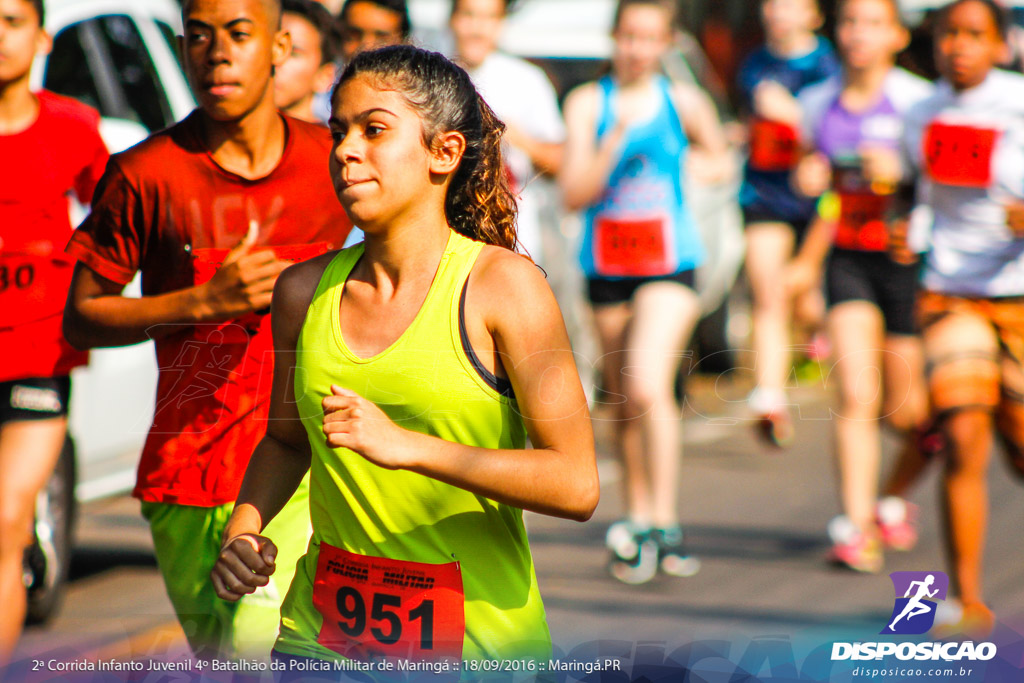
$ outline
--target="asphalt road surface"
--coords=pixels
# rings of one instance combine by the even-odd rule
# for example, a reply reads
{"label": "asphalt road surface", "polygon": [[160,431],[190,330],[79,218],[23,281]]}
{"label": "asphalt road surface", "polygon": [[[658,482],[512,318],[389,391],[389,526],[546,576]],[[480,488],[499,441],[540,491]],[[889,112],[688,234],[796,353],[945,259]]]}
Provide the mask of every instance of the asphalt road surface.
{"label": "asphalt road surface", "polygon": [[[621,513],[617,467],[603,447],[614,424],[597,418],[595,425],[601,459],[602,499],[594,519],[584,525],[528,514],[528,525],[540,585],[548,613],[556,654],[615,651],[627,659],[658,658],[696,642],[726,641],[727,657],[735,660],[767,642],[794,650],[796,665],[814,647],[853,635],[878,634],[892,611],[894,595],[888,572],[944,570],[938,514],[938,467],[929,472],[912,498],[921,506],[921,542],[910,552],[887,555],[884,573],[867,576],[829,567],[823,559],[829,545],[824,527],[837,510],[832,460],[828,392],[821,386],[803,387],[793,395],[799,402],[796,443],[786,451],[769,450],[758,441],[742,410],[742,387],[704,382],[686,413],[681,512],[691,549],[703,561],[700,573],[688,579],[661,577],[639,588],[618,583],[606,572],[605,528]],[[48,626],[28,628],[15,656],[23,673],[33,660],[186,656],[183,638],[163,589],[137,502],[126,497],[87,505],[80,520],[71,581],[62,610]],[[997,633],[1004,642],[1014,642],[1024,630],[1024,492],[999,457],[990,469],[991,514],[984,574],[986,595],[1001,621]],[[1024,666],[1020,647],[1002,650]],[[896,443],[888,441],[888,463]]]}

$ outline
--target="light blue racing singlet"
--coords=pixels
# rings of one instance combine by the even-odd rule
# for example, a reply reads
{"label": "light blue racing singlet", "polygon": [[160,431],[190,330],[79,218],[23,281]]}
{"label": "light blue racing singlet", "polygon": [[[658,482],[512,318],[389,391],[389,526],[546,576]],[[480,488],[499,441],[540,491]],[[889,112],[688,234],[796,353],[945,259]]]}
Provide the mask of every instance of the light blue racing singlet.
{"label": "light blue racing singlet", "polygon": [[[651,119],[627,129],[619,158],[599,201],[586,209],[584,216],[584,236],[579,260],[585,273],[590,278],[613,279],[670,275],[696,267],[704,259],[704,251],[696,224],[684,198],[681,171],[689,143],[671,98],[669,81],[664,76],[655,76],[655,86],[659,92],[659,106]],[[598,81],[601,98],[596,134],[599,140],[611,130],[615,123],[612,103],[619,89],[611,77],[607,76]]]}

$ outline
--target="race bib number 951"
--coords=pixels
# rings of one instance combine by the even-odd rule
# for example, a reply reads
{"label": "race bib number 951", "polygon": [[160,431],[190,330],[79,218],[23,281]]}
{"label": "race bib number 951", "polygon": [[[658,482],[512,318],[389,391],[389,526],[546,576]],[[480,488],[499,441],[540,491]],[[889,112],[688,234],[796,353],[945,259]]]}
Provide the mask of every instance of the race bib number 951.
{"label": "race bib number 951", "polygon": [[463,585],[459,563],[435,564],[412,562],[355,554],[321,542],[313,594],[313,604],[323,617],[323,623],[318,640],[320,644],[348,658],[363,661],[382,656],[421,660],[461,658],[465,629]]}

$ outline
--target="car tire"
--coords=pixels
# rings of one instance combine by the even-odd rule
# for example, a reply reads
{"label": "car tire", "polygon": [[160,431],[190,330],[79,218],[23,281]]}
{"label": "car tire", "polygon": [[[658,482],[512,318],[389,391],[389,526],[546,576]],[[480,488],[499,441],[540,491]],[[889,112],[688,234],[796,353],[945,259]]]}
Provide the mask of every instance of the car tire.
{"label": "car tire", "polygon": [[55,469],[46,485],[37,497],[33,544],[26,550],[25,563],[25,580],[28,596],[25,624],[42,624],[51,619],[56,613],[62,599],[70,568],[76,505],[74,490],[76,479],[75,452],[73,440],[67,437]]}

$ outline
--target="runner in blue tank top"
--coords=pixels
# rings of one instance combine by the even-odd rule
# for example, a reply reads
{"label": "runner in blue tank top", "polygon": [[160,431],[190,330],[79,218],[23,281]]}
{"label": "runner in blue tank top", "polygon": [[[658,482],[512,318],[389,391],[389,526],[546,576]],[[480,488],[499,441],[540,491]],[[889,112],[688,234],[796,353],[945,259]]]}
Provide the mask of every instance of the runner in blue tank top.
{"label": "runner in blue tank top", "polygon": [[619,0],[613,32],[615,42],[611,75],[571,92],[564,107],[568,130],[566,155],[559,179],[568,208],[585,210],[585,234],[581,257],[602,349],[603,388],[608,395],[626,398],[614,406],[616,448],[623,461],[627,519],[608,530],[612,575],[626,583],[641,583],[653,578],[659,567],[668,574],[686,576],[697,571],[698,562],[686,554],[678,521],[679,410],[672,390],[681,355],[700,313],[693,288],[693,268],[703,259],[703,250],[683,193],[681,164],[685,161],[709,183],[729,173],[727,147],[714,107],[704,93],[692,87],[671,85],[659,72],[660,58],[671,42],[674,3],[664,0]]}
{"label": "runner in blue tank top", "polygon": [[[685,159],[689,142],[673,103],[668,79],[659,74],[651,80],[657,91],[657,108],[649,121],[636,123],[626,131],[617,162],[609,178],[604,194],[586,209],[584,216],[584,236],[580,257],[584,272],[589,279],[619,280],[623,278],[665,276],[693,270],[703,260],[704,252],[697,229],[683,193],[681,160]],[[611,76],[605,76],[598,83],[600,102],[596,138],[602,140],[617,123],[612,103],[619,95],[619,88]],[[646,246],[634,250],[614,249],[615,245],[640,223],[644,224],[642,237]]]}

